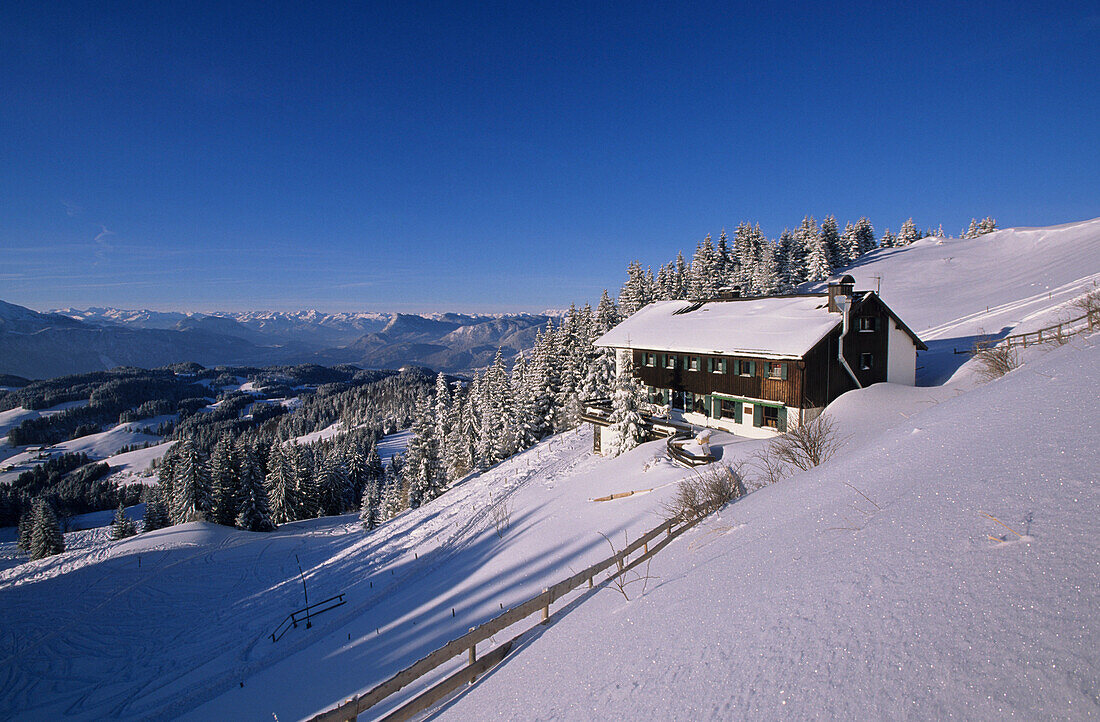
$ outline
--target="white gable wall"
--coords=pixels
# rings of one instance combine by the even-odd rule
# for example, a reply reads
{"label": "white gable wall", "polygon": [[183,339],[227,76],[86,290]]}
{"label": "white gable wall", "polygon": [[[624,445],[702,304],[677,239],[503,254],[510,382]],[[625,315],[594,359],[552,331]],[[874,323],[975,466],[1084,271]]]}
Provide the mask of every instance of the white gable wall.
{"label": "white gable wall", "polygon": [[889,321],[887,382],[912,386],[915,385],[916,357],[916,347],[909,335],[898,327],[893,321]]}

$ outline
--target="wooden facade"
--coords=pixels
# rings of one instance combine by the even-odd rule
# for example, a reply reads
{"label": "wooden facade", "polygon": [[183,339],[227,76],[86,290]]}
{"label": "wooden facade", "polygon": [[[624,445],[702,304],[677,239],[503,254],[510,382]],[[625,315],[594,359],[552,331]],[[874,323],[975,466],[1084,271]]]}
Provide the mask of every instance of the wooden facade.
{"label": "wooden facade", "polygon": [[[654,389],[687,392],[699,397],[715,394],[773,403],[799,409],[822,408],[843,393],[856,388],[856,384],[838,359],[838,350],[842,329],[842,317],[837,314],[838,326],[801,358],[772,359],[751,355],[689,354],[657,349],[636,349],[632,351],[634,373],[641,382]],[[887,380],[889,324],[900,323],[873,293],[856,297],[849,313],[850,328],[844,339],[844,358],[863,386]]]}

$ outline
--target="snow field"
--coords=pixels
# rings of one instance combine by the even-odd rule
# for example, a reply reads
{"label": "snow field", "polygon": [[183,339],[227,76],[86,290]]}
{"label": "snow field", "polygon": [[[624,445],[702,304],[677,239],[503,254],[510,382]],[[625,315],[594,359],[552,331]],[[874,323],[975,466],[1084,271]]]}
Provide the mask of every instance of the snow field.
{"label": "snow field", "polygon": [[[541,719],[880,718],[1084,718],[1100,715],[1100,578],[1094,520],[1100,504],[1095,474],[1100,458],[1095,442],[1100,399],[1079,389],[1100,385],[1100,350],[1093,335],[1036,357],[1029,365],[964,394],[925,404],[919,395],[884,385],[846,395],[831,413],[848,440],[842,452],[821,467],[748,495],[678,540],[654,559],[651,573],[660,578],[643,597],[628,601],[610,588],[574,609],[436,715],[442,719],[510,719],[536,716]],[[881,411],[885,395],[906,419],[872,431],[890,412]],[[992,515],[1025,536],[1019,536],[982,514]]]}

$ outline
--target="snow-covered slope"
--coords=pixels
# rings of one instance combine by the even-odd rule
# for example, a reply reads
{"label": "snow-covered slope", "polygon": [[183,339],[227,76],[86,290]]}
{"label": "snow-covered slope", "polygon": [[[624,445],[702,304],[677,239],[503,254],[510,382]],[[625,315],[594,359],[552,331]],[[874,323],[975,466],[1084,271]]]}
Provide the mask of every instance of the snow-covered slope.
{"label": "snow-covered slope", "polygon": [[[1054,350],[1000,380],[935,404],[921,398],[921,390],[876,387],[844,397],[831,413],[851,438],[841,455],[815,470],[751,494],[673,544],[654,560],[651,573],[661,578],[643,597],[628,601],[610,588],[571,611],[444,710],[441,719],[520,719],[593,719],[678,720],[747,718],[914,719],[1081,719],[1100,715],[1100,548],[1094,524],[1100,503],[1095,470],[1100,466],[1100,336]],[[895,422],[884,432],[868,428],[881,419]],[[883,411],[884,392],[892,410]]]}
{"label": "snow-covered slope", "polygon": [[[1100,715],[1100,604],[1096,538],[1100,349],[1095,335],[1059,348],[1027,349],[1025,367],[989,384],[976,385],[967,365],[945,387],[876,386],[845,395],[829,408],[846,443],[825,466],[753,493],[672,544],[653,561],[647,593],[628,602],[613,589],[600,590],[521,645],[506,662],[441,711],[451,718],[681,719],[757,717],[1077,718]],[[653,527],[676,481],[688,473],[661,460],[660,442],[611,460],[591,456],[588,430],[555,437],[366,534],[352,516],[288,524],[271,534],[251,534],[203,524],[181,525],[120,542],[107,542],[105,529],[70,534],[65,554],[0,570],[0,606],[7,634],[0,636],[0,717],[73,718],[297,719],[371,686],[472,626],[609,553],[601,532],[617,540]],[[882,275],[882,295],[916,331],[945,343],[922,361],[949,357],[956,368],[968,357],[951,355],[949,344],[991,321],[1001,324],[1060,314],[1059,305],[1098,273],[1097,221],[1058,229],[1006,231],[971,241],[929,241],[877,254],[853,271],[865,289]],[[273,643],[267,635],[303,600],[296,559],[301,560],[312,601],[343,591],[349,602]],[[715,437],[724,461],[745,458],[764,442]],[[1040,251],[1029,267],[1013,265],[1029,234]],[[615,491],[653,490],[608,503],[589,500]],[[498,536],[492,509],[509,508],[508,526]],[[1022,540],[983,514],[993,515],[1028,538]]]}

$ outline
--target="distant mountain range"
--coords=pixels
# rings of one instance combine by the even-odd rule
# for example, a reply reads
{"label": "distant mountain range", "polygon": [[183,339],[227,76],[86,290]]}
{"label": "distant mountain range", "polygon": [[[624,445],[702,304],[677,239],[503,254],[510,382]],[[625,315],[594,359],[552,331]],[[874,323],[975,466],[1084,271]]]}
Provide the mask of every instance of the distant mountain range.
{"label": "distant mountain range", "polygon": [[499,347],[507,357],[532,346],[537,330],[545,325],[551,316],[527,314],[499,315],[352,313],[327,314],[313,310],[292,312],[188,313],[106,308],[62,309],[44,313],[0,301],[0,372],[31,378],[43,378],[128,365],[148,368],[191,360],[204,365],[264,365],[312,362],[327,365],[350,363],[365,368],[394,368],[413,363],[452,373],[468,371],[488,365]]}

